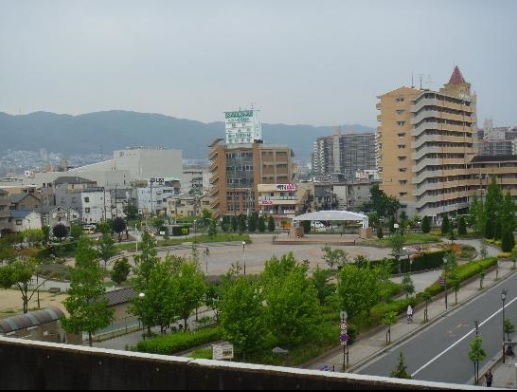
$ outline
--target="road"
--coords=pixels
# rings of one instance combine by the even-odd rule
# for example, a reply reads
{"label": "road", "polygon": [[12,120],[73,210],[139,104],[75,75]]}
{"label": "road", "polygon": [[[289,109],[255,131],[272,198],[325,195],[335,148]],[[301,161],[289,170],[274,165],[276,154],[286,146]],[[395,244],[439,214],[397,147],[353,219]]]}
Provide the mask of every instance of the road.
{"label": "road", "polygon": [[394,347],[355,372],[361,374],[388,376],[398,359],[399,352],[403,353],[408,370],[415,379],[463,384],[467,384],[473,377],[473,365],[468,356],[470,349],[470,344],[476,333],[475,322],[478,321],[479,333],[483,338],[483,347],[487,354],[486,360],[480,363],[480,369],[488,361],[500,354],[503,336],[502,323],[502,307],[501,292],[504,287],[508,291],[505,303],[505,317],[511,320],[513,324],[517,326],[517,299],[515,287],[517,287],[517,275],[513,274],[464,305],[456,308],[448,313],[432,326],[409,338],[405,342]]}

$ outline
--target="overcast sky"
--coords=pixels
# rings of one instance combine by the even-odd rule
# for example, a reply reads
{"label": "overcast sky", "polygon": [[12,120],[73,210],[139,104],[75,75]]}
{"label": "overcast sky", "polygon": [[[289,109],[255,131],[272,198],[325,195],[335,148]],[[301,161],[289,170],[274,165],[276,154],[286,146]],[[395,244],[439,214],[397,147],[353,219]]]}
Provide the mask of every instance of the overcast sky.
{"label": "overcast sky", "polygon": [[449,80],[455,64],[478,96],[478,125],[482,126],[486,117],[492,118],[495,126],[517,125],[517,1],[511,0],[207,0],[77,0],[0,0],[0,111],[12,114],[25,114],[37,111],[77,114],[117,109],[162,114],[205,122],[224,121],[223,112],[252,106],[259,110],[262,123],[332,125],[357,123],[377,127],[376,96],[412,83],[436,90]]}

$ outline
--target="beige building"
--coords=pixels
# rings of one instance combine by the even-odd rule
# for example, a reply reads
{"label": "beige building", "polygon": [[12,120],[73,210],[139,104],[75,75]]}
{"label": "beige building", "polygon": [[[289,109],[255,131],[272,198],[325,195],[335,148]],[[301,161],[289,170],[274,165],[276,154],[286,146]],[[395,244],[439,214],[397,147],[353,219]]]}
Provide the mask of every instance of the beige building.
{"label": "beige building", "polygon": [[450,79],[439,91],[402,87],[377,97],[381,101],[377,104],[379,125],[377,131],[377,162],[381,179],[381,189],[389,195],[397,198],[408,215],[430,216],[435,221],[440,220],[443,215],[465,211],[468,207],[470,194],[469,186],[470,180],[469,162],[476,153],[477,120],[476,115],[476,95],[471,93],[470,83],[466,82],[457,66],[455,67]]}
{"label": "beige building", "polygon": [[258,184],[291,184],[293,179],[292,153],[290,147],[267,145],[261,143],[243,144],[222,144],[220,139],[216,139],[209,147],[211,148],[209,158],[211,163],[210,168],[211,177],[210,182],[212,188],[210,193],[212,210],[216,216],[245,214],[249,215],[260,210],[258,195]]}

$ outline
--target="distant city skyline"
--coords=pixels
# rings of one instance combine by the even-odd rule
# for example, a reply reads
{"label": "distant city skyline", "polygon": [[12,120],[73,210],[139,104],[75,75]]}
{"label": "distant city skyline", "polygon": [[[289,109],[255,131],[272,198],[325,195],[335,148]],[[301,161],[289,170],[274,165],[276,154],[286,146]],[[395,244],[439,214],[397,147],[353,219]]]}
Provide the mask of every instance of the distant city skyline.
{"label": "distant city skyline", "polygon": [[513,66],[517,61],[517,50],[514,43],[517,2],[510,0],[437,0],[430,2],[403,0],[250,0],[243,2],[232,0],[127,0],[27,1],[0,0],[0,44],[2,48],[0,67],[0,112],[17,115],[41,111],[72,115],[111,110],[122,110],[160,114],[207,123],[224,120],[224,112],[253,107],[260,110],[259,118],[262,123],[304,124],[318,126],[359,124],[375,128],[377,124],[377,96],[405,85],[438,90],[449,78],[456,64],[478,97],[478,126],[482,127],[485,119],[492,118],[494,126],[515,126],[517,121],[513,97],[517,79]]}

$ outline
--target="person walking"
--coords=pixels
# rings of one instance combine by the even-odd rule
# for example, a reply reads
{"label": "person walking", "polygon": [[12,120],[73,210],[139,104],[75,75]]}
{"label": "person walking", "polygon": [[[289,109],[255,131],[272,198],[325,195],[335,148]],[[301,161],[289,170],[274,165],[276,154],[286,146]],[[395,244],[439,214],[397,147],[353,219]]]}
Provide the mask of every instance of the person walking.
{"label": "person walking", "polygon": [[485,376],[486,384],[487,387],[491,387],[493,382],[493,375],[490,369],[486,372]]}
{"label": "person walking", "polygon": [[412,305],[408,305],[407,312],[407,319],[408,323],[413,321],[413,310],[411,306]]}

